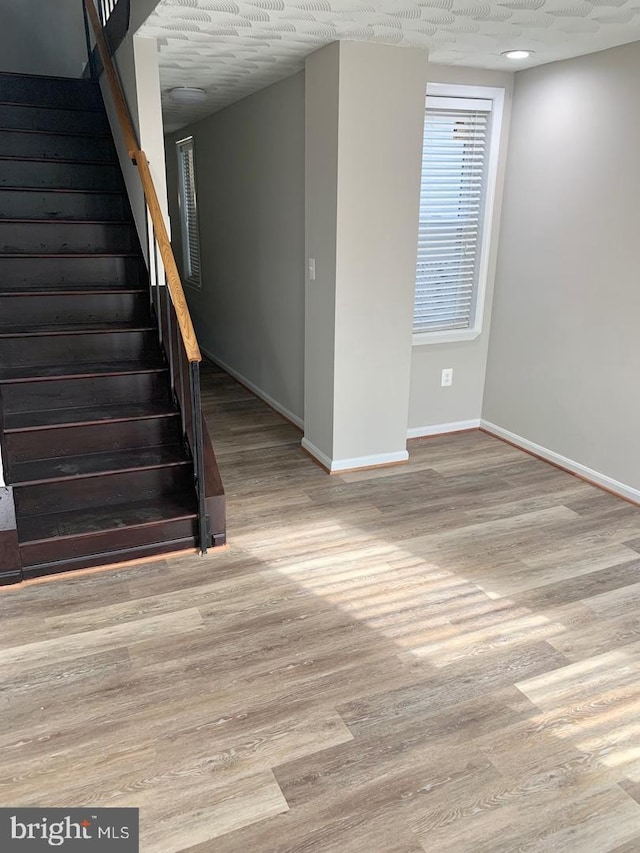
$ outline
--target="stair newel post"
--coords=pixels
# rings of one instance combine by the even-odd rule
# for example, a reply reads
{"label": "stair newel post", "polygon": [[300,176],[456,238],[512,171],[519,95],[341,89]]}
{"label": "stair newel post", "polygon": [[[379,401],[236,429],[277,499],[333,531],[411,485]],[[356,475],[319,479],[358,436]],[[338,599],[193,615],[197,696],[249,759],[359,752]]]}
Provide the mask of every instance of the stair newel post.
{"label": "stair newel post", "polygon": [[2,395],[0,391],[0,585],[16,583],[22,580],[22,566],[19,546],[13,489],[7,482],[9,478],[7,460],[3,445],[3,406]]}
{"label": "stair newel post", "polygon": [[206,554],[208,546],[208,537],[206,507],[206,494],[204,468],[204,457],[200,386],[199,363],[190,361],[189,368],[191,395],[193,442],[193,452],[194,472],[198,503],[199,536],[201,553]]}

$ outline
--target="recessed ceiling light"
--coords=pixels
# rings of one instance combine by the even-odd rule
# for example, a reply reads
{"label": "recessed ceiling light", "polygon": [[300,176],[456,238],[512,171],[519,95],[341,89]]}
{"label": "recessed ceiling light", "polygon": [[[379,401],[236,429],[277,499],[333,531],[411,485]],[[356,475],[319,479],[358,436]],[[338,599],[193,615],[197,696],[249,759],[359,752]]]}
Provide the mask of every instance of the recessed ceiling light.
{"label": "recessed ceiling light", "polygon": [[520,60],[528,58],[533,52],[529,50],[516,49],[502,52],[502,56],[512,60]]}
{"label": "recessed ceiling light", "polygon": [[174,103],[181,104],[196,104],[204,102],[207,97],[206,91],[200,88],[190,87],[177,87],[169,90],[169,97]]}

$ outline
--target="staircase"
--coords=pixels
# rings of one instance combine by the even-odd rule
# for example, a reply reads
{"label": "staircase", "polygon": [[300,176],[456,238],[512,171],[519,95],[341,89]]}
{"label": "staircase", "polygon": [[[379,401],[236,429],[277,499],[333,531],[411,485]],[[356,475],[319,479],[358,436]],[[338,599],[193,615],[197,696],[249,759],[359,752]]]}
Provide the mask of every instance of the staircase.
{"label": "staircase", "polygon": [[[0,429],[5,483],[12,485],[21,571],[0,575],[5,583],[43,575],[198,547],[198,510],[193,463],[149,295],[149,280],[98,85],[95,81],[0,74]],[[210,532],[216,544],[225,540],[219,517]]]}

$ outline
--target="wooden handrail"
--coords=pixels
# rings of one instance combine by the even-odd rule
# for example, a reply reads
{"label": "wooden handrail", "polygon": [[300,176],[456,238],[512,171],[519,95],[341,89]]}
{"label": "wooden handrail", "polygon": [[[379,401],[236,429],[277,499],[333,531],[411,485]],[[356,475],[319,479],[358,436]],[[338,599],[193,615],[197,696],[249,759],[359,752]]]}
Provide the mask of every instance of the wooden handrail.
{"label": "wooden handrail", "polygon": [[187,357],[190,362],[200,362],[202,358],[187,304],[172,248],[149,168],[147,158],[143,151],[139,150],[135,152],[135,160],[143,187],[144,193],[166,275],[167,283],[181,333]]}
{"label": "wooden handrail", "polygon": [[[94,0],[84,0],[88,16],[91,22],[104,71],[106,75],[129,156],[136,165],[142,184],[147,206],[166,275],[167,284],[176,315],[187,358],[191,362],[200,362],[202,358],[173,252],[146,156],[139,146],[121,85],[109,51]],[[155,247],[151,246],[149,251],[155,251]]]}

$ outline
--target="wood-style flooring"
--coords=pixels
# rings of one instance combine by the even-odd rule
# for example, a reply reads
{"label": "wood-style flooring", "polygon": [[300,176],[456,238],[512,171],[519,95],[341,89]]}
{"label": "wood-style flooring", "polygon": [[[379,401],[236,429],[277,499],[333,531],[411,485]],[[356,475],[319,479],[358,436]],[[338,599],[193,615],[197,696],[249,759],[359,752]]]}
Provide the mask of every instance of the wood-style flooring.
{"label": "wood-style flooring", "polygon": [[201,558],[195,555],[2,591],[0,595],[0,801],[3,806],[139,806],[143,853],[422,853],[505,853],[509,851],[578,851],[582,853],[631,853],[640,848],[640,510],[480,432],[413,441],[408,465],[329,477],[300,450],[300,433],[224,374],[209,365],[204,372],[205,407],[227,490],[230,548]]}

